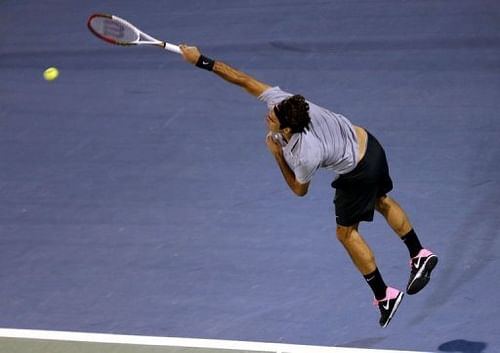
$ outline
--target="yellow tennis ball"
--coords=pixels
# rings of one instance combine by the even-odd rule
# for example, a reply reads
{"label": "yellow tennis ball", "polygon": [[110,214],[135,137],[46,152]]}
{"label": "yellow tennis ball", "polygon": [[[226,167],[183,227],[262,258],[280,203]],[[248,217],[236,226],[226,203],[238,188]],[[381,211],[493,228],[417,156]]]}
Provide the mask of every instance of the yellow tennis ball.
{"label": "yellow tennis ball", "polygon": [[52,81],[56,79],[57,78],[59,74],[59,70],[55,67],[48,67],[43,73],[44,79],[48,81]]}

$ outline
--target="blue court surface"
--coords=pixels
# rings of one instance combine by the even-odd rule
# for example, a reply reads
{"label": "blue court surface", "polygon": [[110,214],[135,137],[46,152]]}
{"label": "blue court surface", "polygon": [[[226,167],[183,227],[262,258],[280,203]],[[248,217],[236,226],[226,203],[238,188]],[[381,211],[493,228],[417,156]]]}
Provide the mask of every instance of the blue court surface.
{"label": "blue court surface", "polygon": [[[17,329],[254,342],[411,351],[479,353],[500,352],[500,233],[500,2],[496,0],[331,0],[255,0],[87,1],[66,0],[26,1],[0,0],[0,299],[0,328]],[[156,48],[111,46],[95,38],[86,27],[87,16],[96,12],[112,13],[131,21],[150,34],[169,41],[196,45],[207,55],[227,63],[271,85],[277,85],[341,114],[372,132],[384,144],[396,189],[390,194],[406,209],[424,246],[439,254],[440,260],[428,288],[414,296],[406,296],[389,327],[381,330],[370,290],[336,238],[331,172],[318,172],[305,199],[292,195],[264,142],[266,106],[239,88],[185,62],[179,55]],[[380,216],[359,228],[376,255],[378,265],[388,285],[404,289],[409,276],[408,251]],[[49,65],[60,68],[60,78],[50,83],[41,74]],[[0,352],[14,352],[11,339],[0,339]]]}

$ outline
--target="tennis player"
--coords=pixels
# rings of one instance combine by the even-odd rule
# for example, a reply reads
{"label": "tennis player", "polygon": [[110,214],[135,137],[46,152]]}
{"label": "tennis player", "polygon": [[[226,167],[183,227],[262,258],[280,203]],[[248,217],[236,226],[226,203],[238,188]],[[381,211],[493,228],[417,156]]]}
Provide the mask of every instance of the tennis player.
{"label": "tennis player", "polygon": [[189,63],[213,72],[225,80],[242,88],[265,103],[269,109],[265,119],[269,132],[266,139],[268,149],[273,154],[287,184],[297,196],[305,196],[312,178],[318,168],[325,168],[334,172],[336,176],[332,184],[336,191],[334,200],[337,226],[336,231],[337,237],[347,251],[356,267],[361,273],[374,293],[374,304],[378,305],[381,314],[379,322],[382,327],[386,327],[395,313],[404,295],[402,291],[386,285],[377,267],[374,255],[358,230],[359,223],[363,221],[369,222],[373,220],[374,209],[383,215],[389,225],[409,249],[411,270],[410,276],[406,289],[407,294],[415,294],[424,288],[429,281],[431,272],[438,262],[437,256],[430,251],[423,248],[405,212],[395,200],[387,195],[393,187],[384,150],[375,137],[362,127],[354,125],[344,116],[330,111],[307,100],[303,96],[286,92],[276,86],[272,87],[222,62],[203,56],[196,47],[181,45],[182,54]]}

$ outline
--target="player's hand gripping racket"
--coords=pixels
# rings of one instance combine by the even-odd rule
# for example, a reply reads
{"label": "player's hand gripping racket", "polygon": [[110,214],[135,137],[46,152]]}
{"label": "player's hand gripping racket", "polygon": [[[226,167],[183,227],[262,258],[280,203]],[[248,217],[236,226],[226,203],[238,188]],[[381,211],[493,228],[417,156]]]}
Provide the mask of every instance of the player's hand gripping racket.
{"label": "player's hand gripping racket", "polygon": [[180,48],[176,45],[163,41],[157,39],[145,33],[127,21],[117,16],[105,14],[94,14],[89,17],[87,24],[90,31],[99,38],[109,43],[123,46],[140,45],[148,45],[157,46],[176,53],[181,54]]}

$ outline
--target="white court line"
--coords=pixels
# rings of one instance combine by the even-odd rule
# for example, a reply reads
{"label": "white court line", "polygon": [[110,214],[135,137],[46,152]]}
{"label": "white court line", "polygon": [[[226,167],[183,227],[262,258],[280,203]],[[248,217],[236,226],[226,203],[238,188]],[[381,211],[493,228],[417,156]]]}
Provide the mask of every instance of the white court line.
{"label": "white court line", "polygon": [[0,328],[0,338],[32,339],[47,340],[81,342],[123,344],[150,346],[162,346],[181,347],[223,349],[285,353],[423,353],[423,352],[358,348],[331,347],[319,346],[298,345],[275,343],[268,343],[240,341],[201,339],[166,337],[108,334],[38,330],[16,329],[10,329]]}

